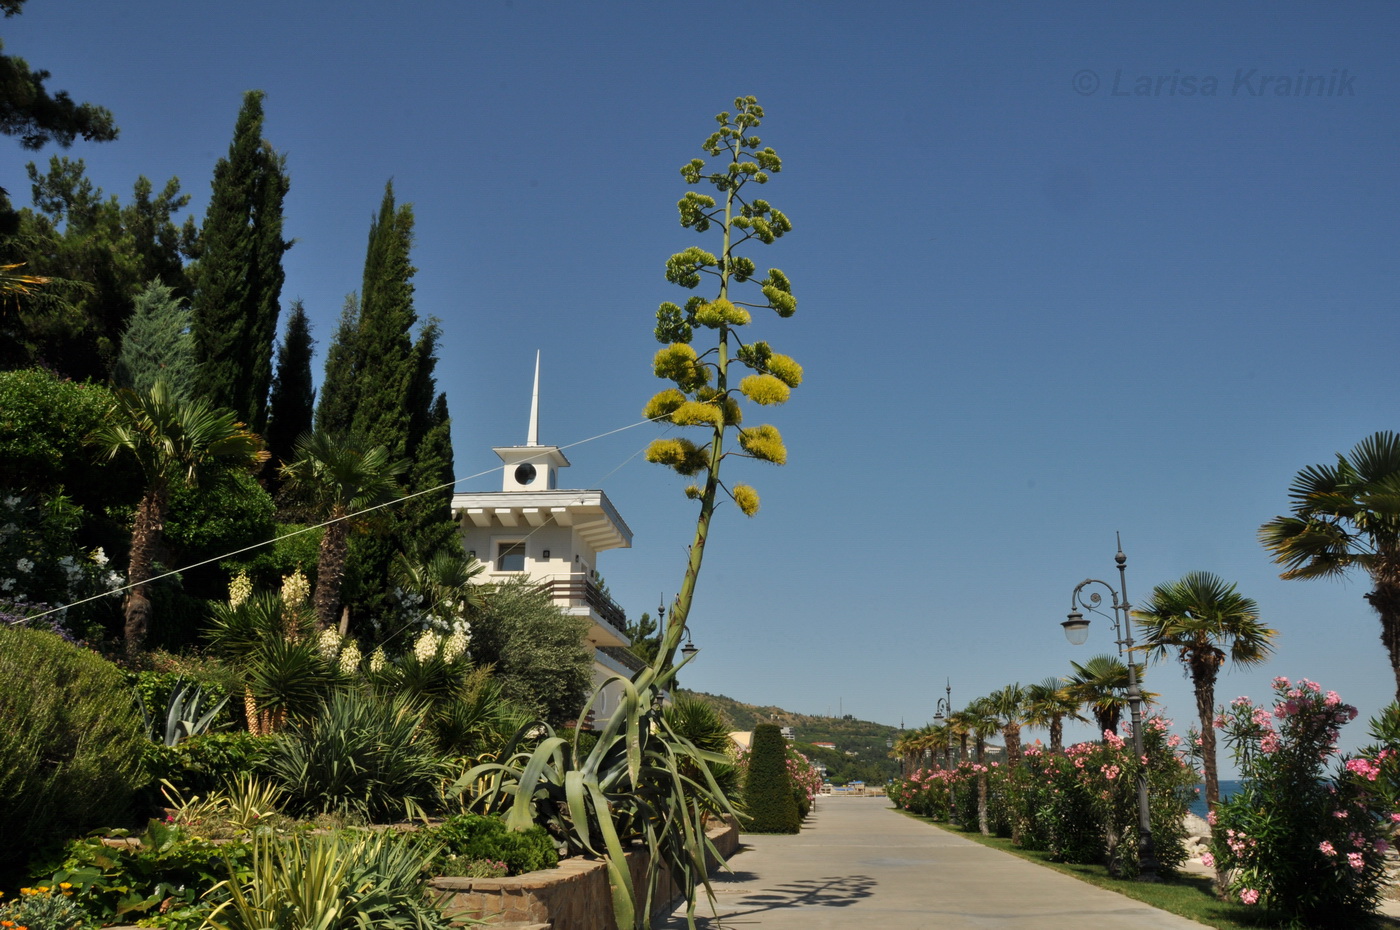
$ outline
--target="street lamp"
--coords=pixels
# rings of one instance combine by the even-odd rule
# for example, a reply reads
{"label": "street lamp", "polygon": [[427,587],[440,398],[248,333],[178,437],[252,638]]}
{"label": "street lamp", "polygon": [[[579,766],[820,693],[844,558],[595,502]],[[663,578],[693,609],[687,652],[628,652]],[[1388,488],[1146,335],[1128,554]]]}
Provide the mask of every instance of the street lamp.
{"label": "street lamp", "polygon": [[[935,720],[944,722],[946,727],[947,721],[952,712],[950,679],[945,679],[945,697],[937,700]],[[951,731],[947,731],[948,740],[945,746],[945,769],[951,769],[952,751]]]}
{"label": "street lamp", "polygon": [[[1070,643],[1079,646],[1087,641],[1089,622],[1078,608],[1083,607],[1093,612],[1102,613],[1098,608],[1103,599],[1098,592],[1083,593],[1086,586],[1099,585],[1108,589],[1119,657],[1126,655],[1128,684],[1127,693],[1131,714],[1133,750],[1140,761],[1144,756],[1141,707],[1142,696],[1133,659],[1134,642],[1131,636],[1130,604],[1126,592],[1125,556],[1119,535],[1115,558],[1120,578],[1117,590],[1107,582],[1095,579],[1087,579],[1076,586],[1072,594],[1070,611],[1062,626]],[[1152,837],[1146,771],[1140,764],[1137,777],[1140,880],[1148,882],[1158,881],[1155,845]]]}

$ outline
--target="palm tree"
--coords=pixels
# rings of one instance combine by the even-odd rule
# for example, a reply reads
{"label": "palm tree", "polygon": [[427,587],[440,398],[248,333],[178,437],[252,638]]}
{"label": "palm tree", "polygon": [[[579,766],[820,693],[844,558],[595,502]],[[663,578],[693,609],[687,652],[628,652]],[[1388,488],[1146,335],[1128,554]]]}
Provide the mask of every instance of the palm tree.
{"label": "palm tree", "polygon": [[[1117,732],[1123,709],[1129,705],[1126,693],[1128,682],[1128,668],[1119,657],[1109,654],[1101,654],[1090,658],[1085,664],[1070,662],[1076,673],[1065,679],[1065,688],[1070,697],[1077,700],[1093,714],[1100,736],[1106,731]],[[1142,699],[1145,704],[1153,703],[1158,695],[1142,690]],[[1143,679],[1145,667],[1135,663],[1135,669],[1140,684]]]}
{"label": "palm tree", "polygon": [[950,736],[958,738],[958,748],[957,761],[962,762],[968,758],[968,741],[971,734],[971,720],[965,711],[959,711],[948,714],[947,725],[950,731]]}
{"label": "palm tree", "polygon": [[317,581],[313,603],[318,625],[322,630],[335,624],[339,610],[352,521],[364,511],[393,501],[402,492],[396,478],[407,469],[405,461],[391,461],[385,446],[367,447],[358,440],[333,436],[321,430],[302,435],[296,445],[296,460],[283,466],[282,473],[289,486],[309,493],[322,521],[327,522],[318,555]]}
{"label": "palm tree", "polygon": [[1072,696],[1061,679],[1050,677],[1026,687],[1027,701],[1025,711],[1027,725],[1048,728],[1050,740],[1050,752],[1063,752],[1063,723],[1066,718],[1080,721],[1084,719],[1079,713],[1081,702]]}
{"label": "palm tree", "polygon": [[[969,703],[963,712],[966,716],[969,729],[975,740],[976,763],[980,766],[985,766],[986,737],[998,731],[999,725],[993,706],[988,697],[980,697]],[[979,831],[984,835],[989,835],[987,808],[987,777],[985,771],[977,773],[977,790]]]}
{"label": "palm tree", "polygon": [[1026,690],[1017,682],[991,693],[988,697],[992,710],[1004,739],[1006,748],[1006,763],[1009,768],[1014,768],[1020,765],[1022,758],[1020,735],[1021,727],[1026,724],[1025,707],[1027,700]]}
{"label": "palm tree", "polygon": [[124,389],[116,391],[116,404],[106,424],[97,430],[92,439],[110,459],[129,451],[137,460],[145,481],[145,490],[134,515],[128,574],[129,588],[124,601],[124,638],[128,655],[138,652],[149,630],[151,609],[145,586],[154,574],[154,558],[162,540],[172,489],[179,483],[195,487],[200,476],[218,459],[253,466],[267,459],[260,438],[246,429],[231,410],[213,408],[201,400],[181,400],[173,397],[167,382],[159,381],[148,390],[139,393]]}
{"label": "palm tree", "polygon": [[1360,567],[1370,575],[1374,588],[1364,596],[1380,616],[1383,643],[1387,649],[1400,701],[1400,433],[1378,432],[1357,444],[1348,455],[1337,454],[1336,465],[1312,465],[1297,473],[1289,490],[1293,515],[1276,517],[1259,528],[1259,539],[1277,563],[1287,567],[1280,577],[1292,579],[1341,576],[1351,567]]}
{"label": "palm tree", "polygon": [[1238,594],[1235,586],[1208,572],[1191,572],[1179,580],[1156,586],[1143,609],[1132,611],[1144,639],[1143,647],[1151,661],[1159,661],[1174,651],[1192,679],[1201,727],[1201,745],[1207,804],[1212,810],[1220,800],[1213,725],[1215,681],[1227,658],[1236,665],[1249,666],[1263,662],[1272,650],[1270,642],[1277,632],[1260,624],[1257,602]]}

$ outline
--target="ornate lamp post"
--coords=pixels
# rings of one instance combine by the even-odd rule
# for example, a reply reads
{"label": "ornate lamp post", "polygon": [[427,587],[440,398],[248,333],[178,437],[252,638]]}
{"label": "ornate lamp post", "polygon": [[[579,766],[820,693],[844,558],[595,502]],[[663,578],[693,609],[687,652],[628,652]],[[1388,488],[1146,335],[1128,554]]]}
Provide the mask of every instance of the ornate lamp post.
{"label": "ornate lamp post", "polygon": [[[946,726],[948,718],[952,713],[950,680],[945,679],[945,698],[939,698],[936,704],[936,713],[934,719],[943,722]],[[952,746],[951,731],[948,731],[948,738],[945,748],[945,769],[951,769],[952,755],[953,751]]]}
{"label": "ornate lamp post", "polygon": [[[1115,559],[1120,577],[1118,589],[1103,580],[1087,579],[1075,587],[1071,600],[1071,610],[1062,625],[1070,644],[1080,645],[1087,641],[1089,622],[1080,611],[1080,607],[1103,614],[1098,608],[1102,601],[1101,595],[1093,590],[1084,595],[1084,589],[1092,584],[1108,588],[1119,657],[1126,655],[1128,681],[1127,692],[1131,715],[1133,750],[1140,761],[1144,755],[1141,706],[1142,698],[1132,653],[1134,642],[1131,636],[1130,604],[1126,595],[1125,557],[1119,536]],[[1139,765],[1137,779],[1140,881],[1158,882],[1155,846],[1152,836],[1146,770]]]}

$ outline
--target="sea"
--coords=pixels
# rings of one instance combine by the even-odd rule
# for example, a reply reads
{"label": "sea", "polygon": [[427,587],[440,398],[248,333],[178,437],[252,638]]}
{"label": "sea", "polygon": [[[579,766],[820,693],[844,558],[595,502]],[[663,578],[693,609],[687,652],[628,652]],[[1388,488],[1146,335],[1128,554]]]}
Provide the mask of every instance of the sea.
{"label": "sea", "polygon": [[[1203,783],[1198,786],[1198,797],[1188,806],[1191,812],[1204,819],[1208,812],[1205,796],[1204,785]],[[1220,780],[1220,786],[1221,800],[1227,799],[1237,792],[1242,784],[1240,780]]]}

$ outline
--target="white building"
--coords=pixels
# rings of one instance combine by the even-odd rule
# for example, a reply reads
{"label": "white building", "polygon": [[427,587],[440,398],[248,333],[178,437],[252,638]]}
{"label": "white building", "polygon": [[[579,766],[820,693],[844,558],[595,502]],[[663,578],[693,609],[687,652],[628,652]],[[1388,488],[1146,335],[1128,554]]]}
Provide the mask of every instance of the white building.
{"label": "white building", "polygon": [[[616,674],[629,678],[641,662],[622,649],[628,645],[625,613],[602,591],[597,565],[599,552],[631,546],[632,533],[603,490],[567,490],[558,488],[558,471],[570,464],[559,447],[539,444],[539,359],[538,354],[526,444],[492,449],[504,462],[501,492],[468,492],[453,494],[452,511],[461,528],[463,547],[477,558],[486,569],[477,579],[484,583],[502,583],[523,575],[543,586],[555,604],[569,614],[590,620],[586,641],[593,651],[593,675],[595,688]],[[593,710],[599,718],[616,706],[615,686]]]}

